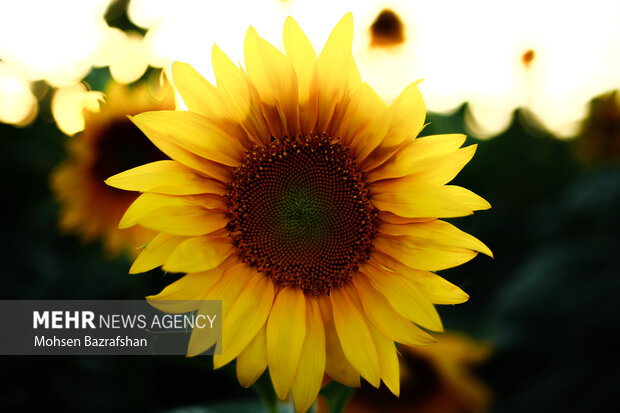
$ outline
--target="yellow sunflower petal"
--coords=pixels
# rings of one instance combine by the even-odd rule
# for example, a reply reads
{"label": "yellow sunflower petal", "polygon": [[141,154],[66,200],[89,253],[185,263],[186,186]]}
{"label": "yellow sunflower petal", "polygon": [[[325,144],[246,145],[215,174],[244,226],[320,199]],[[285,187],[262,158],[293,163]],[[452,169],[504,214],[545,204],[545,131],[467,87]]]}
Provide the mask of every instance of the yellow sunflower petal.
{"label": "yellow sunflower petal", "polygon": [[412,242],[421,245],[443,246],[464,248],[483,253],[493,258],[491,250],[483,243],[479,240],[471,235],[462,231],[453,225],[441,220],[432,220],[427,222],[398,225],[386,223],[382,224],[380,230],[382,234],[397,235],[407,235]]}
{"label": "yellow sunflower petal", "polygon": [[420,183],[402,182],[398,179],[376,183],[372,186],[373,194],[372,202],[379,210],[386,210],[403,217],[422,218],[446,218],[470,215],[476,210],[490,209],[490,204],[482,198],[463,188],[454,186],[438,186]]}
{"label": "yellow sunflower petal", "polygon": [[216,277],[210,278],[206,277],[202,274],[187,274],[178,280],[168,285],[158,294],[146,297],[150,304],[162,311],[170,313],[184,313],[194,311],[201,305],[199,300],[203,300],[206,295],[211,280]]}
{"label": "yellow sunflower petal", "polygon": [[[379,360],[374,342],[368,328],[367,322],[360,308],[358,308],[350,295],[349,290],[352,286],[346,285],[340,288],[336,288],[332,289],[330,295],[332,306],[334,323],[345,357],[368,382],[376,388],[380,385],[380,375]],[[354,289],[351,293],[358,294]]]}
{"label": "yellow sunflower petal", "polygon": [[222,300],[222,310],[225,317],[230,308],[234,303],[241,292],[245,287],[255,272],[253,268],[242,262],[237,259],[228,267],[220,278],[207,293],[206,299],[211,300]]}
{"label": "yellow sunflower petal", "polygon": [[222,196],[214,194],[197,194],[195,195],[191,195],[183,196],[183,198],[187,200],[191,203],[195,205],[201,206],[205,208],[214,212],[225,212],[227,208],[226,198]]}
{"label": "yellow sunflower petal", "polygon": [[[448,178],[450,173],[460,166],[455,175],[469,160],[476,148],[475,144],[459,152],[460,147],[465,141],[465,135],[457,134],[449,135],[434,135],[416,139],[407,143],[384,163],[367,174],[369,183],[383,179],[397,178],[424,171],[430,173],[437,163],[441,170],[438,176]],[[442,162],[455,163],[451,169]],[[436,183],[430,179],[429,183]],[[439,184],[445,184],[447,180]]]}
{"label": "yellow sunflower petal", "polygon": [[283,54],[259,36],[251,25],[246,34],[244,51],[246,68],[249,79],[253,82],[257,89],[267,113],[266,118],[270,126],[272,136],[281,138],[286,135],[290,137],[297,136],[299,132],[298,103],[297,78],[290,62]]}
{"label": "yellow sunflower petal", "polygon": [[223,195],[227,192],[226,187],[218,182],[198,175],[192,170],[175,161],[169,160],[164,160],[143,165],[123,172],[108,178],[105,182],[109,185],[123,190],[145,192],[152,192],[173,195],[190,195],[208,193]]}
{"label": "yellow sunflower petal", "polygon": [[145,297],[150,304],[162,311],[170,313],[183,313],[193,311],[197,309],[198,304],[193,303],[192,300],[205,300],[208,292],[211,288],[221,277],[226,270],[239,262],[236,257],[229,257],[226,261],[216,268],[206,271],[198,273],[191,273],[172,283],[166,287],[158,294]]}
{"label": "yellow sunflower petal", "polygon": [[363,82],[353,92],[338,131],[338,135],[343,145],[351,145],[352,150],[356,153],[361,152],[356,146],[367,144],[366,136],[358,137],[364,127],[372,121],[385,113],[387,106],[367,82]]}
{"label": "yellow sunflower petal", "polygon": [[[204,300],[222,300],[222,318],[226,316],[242,291],[247,284],[254,273],[253,269],[244,263],[239,263],[228,268],[220,278],[213,285],[207,292]],[[214,345],[215,341],[210,333],[209,329],[199,329],[192,332],[188,348],[188,356],[199,355]]]}
{"label": "yellow sunflower petal", "polygon": [[233,360],[245,348],[264,325],[270,312],[274,296],[274,285],[271,279],[263,273],[256,272],[242,291],[235,303],[224,317],[222,327],[222,342],[223,354],[214,356],[214,368],[219,368]]}
{"label": "yellow sunflower petal", "polygon": [[126,211],[119,224],[119,229],[128,228],[139,223],[137,222],[145,215],[147,215],[160,208],[169,207],[181,207],[190,206],[190,203],[184,199],[179,197],[163,196],[165,195],[145,193],[139,196]]}
{"label": "yellow sunflower petal", "polygon": [[[181,211],[178,211],[172,208],[168,209],[163,208],[145,217],[140,220],[140,224],[147,228],[159,231],[163,231],[178,235],[189,236],[199,236],[213,233],[225,227],[228,221],[223,213],[212,213],[205,209],[192,208],[191,210],[186,208]],[[156,213],[160,213],[163,215],[158,217]]]}
{"label": "yellow sunflower petal", "polygon": [[414,284],[401,276],[397,274],[387,272],[371,265],[366,264],[360,268],[360,272],[364,273],[369,279],[373,285],[392,305],[401,315],[421,326],[432,331],[443,331],[443,327],[439,316],[434,306],[417,288]]}
{"label": "yellow sunflower petal", "polygon": [[235,137],[231,136],[215,123],[196,113],[183,111],[159,111],[155,112],[145,112],[130,118],[147,136],[155,144],[160,141],[166,141],[174,143],[185,149],[206,159],[228,166],[235,167],[239,165],[245,153],[244,149]]}
{"label": "yellow sunflower petal", "polygon": [[469,295],[453,284],[449,282],[440,276],[431,272],[411,270],[405,274],[411,276],[412,281],[416,282],[419,288],[429,301],[435,304],[460,304],[468,301]]}
{"label": "yellow sunflower petal", "polygon": [[210,161],[202,157],[197,155],[174,142],[166,140],[158,140],[157,142],[153,142],[161,151],[176,161],[204,175],[218,180],[224,183],[229,182],[232,175],[232,171],[229,167],[216,162]]}
{"label": "yellow sunflower petal", "polygon": [[[419,153],[420,158],[427,158],[431,157],[444,156],[455,151],[465,143],[466,139],[466,135],[462,134],[442,134],[438,135],[434,135],[418,138],[413,142],[411,142],[412,147],[416,149],[413,151]],[[412,153],[411,156],[415,156]]]}
{"label": "yellow sunflower petal", "polygon": [[388,211],[379,211],[378,217],[382,222],[387,223],[400,225],[401,224],[407,224],[425,222],[431,221],[435,218],[408,218],[399,216]]}
{"label": "yellow sunflower petal", "polygon": [[225,118],[226,116],[224,108],[216,87],[214,86],[194,69],[192,66],[186,63],[176,61],[172,63],[171,72],[175,87],[181,96],[185,104],[190,111],[198,113],[211,119],[216,118]]}
{"label": "yellow sunflower petal", "polygon": [[135,260],[129,271],[130,274],[135,274],[145,272],[163,265],[174,250],[180,243],[187,239],[186,237],[180,237],[165,233],[160,233],[145,247]]}
{"label": "yellow sunflower petal", "polygon": [[218,266],[233,253],[234,247],[228,238],[214,237],[209,237],[205,236],[190,238],[185,240],[178,245],[170,255],[163,266],[164,270],[170,272],[197,272],[209,270]]}
{"label": "yellow sunflower petal", "polygon": [[297,371],[300,357],[306,333],[306,309],[304,293],[299,289],[292,287],[285,287],[277,294],[267,325],[267,350],[269,365],[269,370],[276,394],[282,400],[287,398]]}
{"label": "yellow sunflower petal", "polygon": [[246,74],[229,59],[218,47],[214,45],[212,51],[212,59],[217,85],[217,89],[225,105],[228,113],[231,118],[241,123],[256,142],[269,143],[270,135],[262,115],[260,108],[260,101],[258,93],[252,84],[248,80]]}
{"label": "yellow sunflower petal", "polygon": [[263,325],[255,336],[237,358],[236,366],[236,370],[239,382],[243,387],[248,388],[258,380],[265,370],[267,366],[266,333],[266,325]]}
{"label": "yellow sunflower petal", "polygon": [[[218,334],[215,334],[213,330],[209,328],[199,328],[193,330],[191,334],[186,356],[190,357],[198,355],[208,350],[214,346],[216,346],[215,350],[216,354],[221,348],[221,342],[218,342]],[[213,315],[213,304],[208,301],[203,301],[198,309],[196,316],[205,319],[212,319]]]}
{"label": "yellow sunflower petal", "polygon": [[333,320],[333,313],[330,299],[325,294],[317,297],[322,317],[325,330],[326,348],[326,363],[325,370],[328,376],[337,381],[350,387],[360,387],[360,377],[357,371],[348,361],[345,356],[338,338],[335,326]]}
{"label": "yellow sunflower petal", "polygon": [[247,132],[239,122],[231,118],[226,108],[216,87],[203,77],[189,64],[176,61],[172,63],[172,75],[174,83],[189,111],[197,113],[204,116],[209,119],[216,122],[232,136],[234,136],[245,146],[249,146],[253,143],[248,136]]}
{"label": "yellow sunflower petal", "polygon": [[304,412],[309,409],[316,399],[324,376],[326,355],[325,350],[325,333],[321,316],[317,301],[313,299],[306,299],[306,334],[300,358],[298,370],[293,384],[292,391],[295,407],[297,412]]}
{"label": "yellow sunflower petal", "polygon": [[461,204],[473,211],[480,210],[485,210],[491,208],[490,203],[478,195],[467,189],[459,186],[447,185],[443,187],[451,197]]}
{"label": "yellow sunflower petal", "polygon": [[373,244],[377,251],[390,256],[410,267],[423,270],[437,271],[457,266],[469,261],[477,255],[477,252],[465,248],[447,247],[436,247],[432,245],[419,244],[407,236],[402,236],[391,238],[381,236],[377,236],[374,241]]}
{"label": "yellow sunflower petal", "polygon": [[368,327],[378,352],[381,378],[389,390],[398,397],[400,393],[400,381],[398,357],[394,341],[384,335],[371,324],[369,324]]}
{"label": "yellow sunflower petal", "polygon": [[[373,150],[376,145],[384,138],[389,129],[390,119],[389,114],[386,113],[376,117],[359,132],[354,138],[350,146],[356,159],[360,165],[366,160]],[[366,168],[359,168],[364,172]]]}
{"label": "yellow sunflower petal", "polygon": [[298,86],[299,113],[300,125],[300,133],[306,135],[312,132],[315,127],[318,114],[317,89],[318,77],[317,73],[316,56],[311,44],[297,23],[290,16],[285,21],[283,36],[285,50],[297,76]]}
{"label": "yellow sunflower petal", "polygon": [[405,277],[416,285],[421,293],[433,304],[459,304],[465,302],[469,299],[468,295],[458,287],[438,275],[428,271],[419,270],[411,268],[397,261],[390,258],[384,257],[378,255],[374,258],[380,265],[391,270],[395,273]]}
{"label": "yellow sunflower petal", "polygon": [[[359,165],[362,170],[369,170],[381,164],[391,155],[401,148],[404,143],[415,138],[422,129],[426,115],[425,104],[417,86],[417,82],[407,87],[390,106],[387,112],[389,119],[389,128],[383,140],[374,149],[368,158],[364,159]],[[374,140],[373,143],[378,141]]]}
{"label": "yellow sunflower petal", "polygon": [[[395,345],[393,340],[381,333],[372,323],[368,323],[368,330],[375,344],[379,361],[380,376],[386,385],[394,394],[398,396],[400,389],[400,381],[398,359]],[[359,296],[355,293],[356,289],[349,284],[349,296],[356,307],[361,310],[362,306]]]}
{"label": "yellow sunflower petal", "polygon": [[401,144],[407,140],[415,138],[422,129],[424,125],[424,121],[426,117],[426,112],[424,100],[418,88],[419,81],[416,81],[405,88],[389,107],[391,115],[390,133],[382,144],[387,146]]}
{"label": "yellow sunflower petal", "polygon": [[327,41],[317,61],[318,79],[319,83],[318,92],[318,116],[317,125],[319,133],[328,132],[328,128],[334,116],[344,109],[343,105],[349,90],[361,84],[361,78],[354,60],[351,54],[353,38],[353,18],[351,13],[347,13],[334,28]]}
{"label": "yellow sunflower petal", "polygon": [[464,167],[473,157],[478,146],[474,144],[460,149],[449,155],[442,157],[428,158],[421,161],[412,170],[410,174],[404,178],[410,181],[416,181],[439,185],[444,185],[453,180]]}
{"label": "yellow sunflower petal", "polygon": [[122,229],[138,224],[150,229],[181,236],[195,236],[204,235],[225,227],[228,222],[224,214],[212,211],[185,198],[169,196],[151,193],[144,193],[138,197],[128,209],[118,225]]}
{"label": "yellow sunflower petal", "polygon": [[387,300],[384,296],[377,291],[372,285],[365,274],[358,273],[351,279],[356,288],[366,316],[375,327],[388,337],[397,342],[412,346],[427,345],[436,342],[434,338],[398,313]]}

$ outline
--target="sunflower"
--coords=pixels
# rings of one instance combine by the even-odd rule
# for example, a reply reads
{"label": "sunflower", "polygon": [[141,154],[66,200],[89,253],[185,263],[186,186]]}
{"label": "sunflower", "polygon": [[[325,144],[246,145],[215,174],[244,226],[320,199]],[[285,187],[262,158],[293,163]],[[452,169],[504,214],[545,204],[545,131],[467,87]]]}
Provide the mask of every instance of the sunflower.
{"label": "sunflower", "polygon": [[[490,390],[473,373],[472,369],[487,360],[491,352],[491,348],[488,344],[479,342],[461,333],[452,332],[440,335],[437,343],[431,346],[399,346],[402,356],[400,361],[402,396],[398,399],[383,387],[376,389],[365,386],[355,393],[345,411],[349,413],[370,413],[388,411],[396,413],[402,412],[429,413],[478,413],[487,411],[491,398]],[[320,411],[328,411],[322,402]]]}
{"label": "sunflower", "polygon": [[51,177],[52,188],[61,205],[59,224],[63,231],[80,235],[84,241],[101,238],[107,251],[113,254],[124,248],[136,246],[147,242],[156,234],[152,231],[138,226],[129,230],[122,231],[118,229],[118,222],[127,208],[140,194],[115,189],[105,184],[104,180],[111,175],[146,162],[168,159],[166,155],[153,145],[126,116],[148,110],[167,109],[174,109],[174,97],[170,87],[160,90],[157,98],[145,83],[132,89],[110,82],[106,91],[106,101],[100,112],[84,111],[84,131],[68,143],[69,158],[54,171]]}
{"label": "sunflower", "polygon": [[577,143],[578,157],[587,164],[612,164],[620,162],[620,93],[616,90],[596,97],[590,102],[588,115],[583,122]]}
{"label": "sunflower", "polygon": [[[345,385],[360,386],[360,376],[376,387],[382,380],[393,393],[399,394],[399,370],[395,341],[411,345],[429,344],[435,340],[423,329],[442,332],[442,324],[434,305],[466,302],[468,295],[432,272],[467,262],[480,252],[492,255],[484,244],[438,217],[457,217],[491,207],[486,201],[464,188],[446,185],[472,157],[476,146],[459,149],[466,139],[464,135],[444,135],[415,139],[425,120],[425,105],[416,84],[410,86],[388,107],[366,83],[362,83],[352,55],[353,20],[350,12],[336,25],[318,59],[296,21],[288,17],[284,27],[285,56],[249,28],[245,42],[245,71],[230,61],[216,45],[211,54],[218,87],[213,86],[187,64],[176,62],[172,65],[173,82],[189,110],[149,112],[132,117],[134,122],[171,160],[147,164],[109,178],[107,183],[117,188],[144,192],[126,211],[119,225],[122,229],[138,224],[159,232],[134,263],[131,272],[143,272],[162,265],[165,271],[188,273],[158,294],[147,298],[155,305],[170,312],[202,311],[190,302],[174,307],[158,300],[223,300],[222,354],[214,356],[215,369],[235,360],[240,384],[248,387],[268,368],[277,397],[285,400],[291,391],[297,411],[305,411],[316,398],[324,373]],[[196,355],[214,345],[197,331],[192,334],[187,354]]]}

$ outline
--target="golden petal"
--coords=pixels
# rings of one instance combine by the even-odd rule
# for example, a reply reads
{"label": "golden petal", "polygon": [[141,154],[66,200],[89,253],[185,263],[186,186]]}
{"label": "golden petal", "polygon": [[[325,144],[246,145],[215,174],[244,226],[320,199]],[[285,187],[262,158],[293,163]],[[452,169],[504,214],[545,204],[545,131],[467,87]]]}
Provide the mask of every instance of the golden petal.
{"label": "golden petal", "polygon": [[259,36],[251,25],[247,32],[244,46],[246,68],[249,78],[256,87],[263,103],[263,110],[267,109],[267,114],[271,113],[269,109],[273,107],[278,116],[265,116],[269,123],[272,136],[280,138],[286,136],[293,137],[299,135],[298,98],[298,91],[297,78],[290,62],[283,54]]}
{"label": "golden petal", "polygon": [[246,130],[255,142],[259,142],[265,144],[269,142],[271,136],[261,112],[260,101],[257,90],[251,82],[247,79],[247,75],[228,58],[215,44],[212,50],[212,60],[217,84],[217,88],[223,101],[226,106],[226,110],[230,117],[243,125]]}
{"label": "golden petal", "polygon": [[379,387],[380,383],[380,376],[379,357],[366,320],[361,309],[356,304],[350,294],[357,294],[350,284],[339,288],[335,288],[331,290],[330,297],[332,305],[334,323],[345,357],[366,380],[375,387]]}
{"label": "golden petal", "polygon": [[[372,182],[384,179],[397,178],[413,174],[429,169],[432,171],[435,164],[449,158],[454,158],[455,154],[466,139],[465,135],[458,134],[440,135],[429,136],[412,140],[406,143],[393,155],[384,163],[367,173],[368,181]],[[459,162],[461,158],[451,159],[452,162]],[[468,160],[462,164],[464,167]],[[439,183],[443,184],[448,181]]]}
{"label": "golden petal", "polygon": [[237,358],[236,366],[236,370],[239,382],[243,387],[248,388],[254,384],[261,376],[267,367],[266,334],[266,325],[263,325],[245,349],[241,352]]}
{"label": "golden petal", "polygon": [[360,387],[360,377],[358,372],[345,357],[343,350],[337,335],[336,328],[334,324],[332,307],[330,299],[325,295],[320,295],[317,299],[323,320],[325,330],[326,346],[326,365],[325,370],[328,376],[337,381],[350,387]]}
{"label": "golden petal", "polygon": [[276,395],[282,400],[287,398],[297,372],[306,332],[306,309],[304,293],[299,289],[292,287],[285,287],[277,294],[267,325],[267,351],[270,374]]}
{"label": "golden petal", "polygon": [[457,266],[469,261],[477,255],[477,252],[468,249],[452,247],[437,247],[415,244],[408,236],[390,237],[377,236],[373,243],[377,251],[385,255],[391,256],[409,267],[424,270],[433,271],[437,271]]}
{"label": "golden petal", "polygon": [[470,215],[476,210],[490,209],[490,204],[482,198],[472,192],[458,186],[439,186],[417,182],[413,183],[397,179],[374,183],[370,188],[373,192],[372,203],[380,210],[391,212],[402,217],[419,218],[446,218]]}
{"label": "golden petal", "polygon": [[238,166],[245,156],[245,150],[235,137],[231,136],[215,123],[200,115],[192,112],[176,111],[158,111],[156,112],[147,112],[131,117],[132,121],[145,133],[150,140],[157,145],[158,140],[171,142],[187,150],[208,160],[232,167]]}
{"label": "golden petal", "polygon": [[283,35],[284,45],[288,59],[293,67],[297,77],[299,109],[300,133],[305,136],[313,132],[317,121],[318,111],[318,99],[317,95],[318,83],[318,76],[316,60],[316,56],[311,44],[297,23],[289,16],[285,22]]}
{"label": "golden petal", "polygon": [[180,243],[187,239],[187,237],[173,236],[175,235],[164,233],[160,233],[146,246],[135,260],[129,271],[130,274],[135,274],[148,271],[163,265],[174,250]]}
{"label": "golden petal", "polygon": [[351,54],[353,37],[353,18],[351,13],[347,13],[334,28],[327,41],[317,61],[318,79],[318,110],[317,129],[318,133],[330,132],[329,125],[335,126],[334,133],[337,129],[337,125],[333,125],[332,120],[339,117],[344,112],[346,100],[350,90],[358,86],[361,82],[361,78],[354,60]]}
{"label": "golden petal", "polygon": [[306,299],[306,336],[300,358],[298,370],[293,385],[292,390],[295,407],[297,412],[304,412],[309,409],[316,399],[321,386],[325,370],[326,351],[325,350],[325,332],[318,304],[315,299]]}
{"label": "golden petal", "polygon": [[233,307],[224,316],[222,326],[222,344],[223,354],[214,356],[214,367],[218,368],[228,363],[234,359],[245,349],[263,326],[264,327],[273,303],[274,295],[274,286],[272,280],[264,274],[256,272],[241,292]]}
{"label": "golden petal", "polygon": [[227,191],[226,187],[220,182],[198,175],[191,169],[177,162],[170,160],[163,160],[139,166],[110,177],[105,181],[107,185],[117,188],[129,191],[152,192],[170,195],[189,195],[209,193],[224,195]]}
{"label": "golden petal", "polygon": [[164,270],[170,272],[184,272],[188,273],[206,271],[217,267],[234,252],[234,247],[228,238],[203,236],[189,238],[183,241],[175,248],[166,261],[163,267]]}
{"label": "golden petal", "polygon": [[483,253],[493,258],[491,250],[486,245],[476,238],[469,234],[462,231],[453,225],[447,222],[439,220],[431,220],[424,222],[417,223],[395,224],[385,223],[381,225],[380,230],[381,234],[386,234],[396,236],[407,236],[410,241],[421,246],[450,247],[464,248]]}
{"label": "golden petal", "polygon": [[382,140],[365,160],[360,163],[360,168],[366,172],[381,164],[399,149],[408,141],[415,139],[423,127],[426,114],[424,101],[415,82],[407,87],[388,108],[387,115],[389,118],[389,128]]}
{"label": "golden petal", "polygon": [[439,316],[434,306],[419,290],[414,284],[405,278],[397,274],[391,273],[369,264],[364,264],[359,271],[366,275],[373,285],[392,305],[402,316],[431,331],[443,331],[443,327]]}
{"label": "golden petal", "polygon": [[397,342],[412,346],[427,345],[436,342],[433,337],[399,314],[385,297],[374,288],[365,274],[359,273],[353,276],[352,281],[356,288],[363,308],[366,316],[373,325],[385,335],[391,339]]}
{"label": "golden petal", "polygon": [[[230,309],[235,303],[241,292],[247,284],[254,273],[253,269],[244,263],[239,263],[228,268],[213,286],[208,291],[204,300],[222,300],[222,316],[224,317],[229,313]],[[210,329],[197,329],[192,332],[187,352],[189,356],[199,355],[216,344],[216,340],[211,333]],[[202,310],[199,309],[199,316]],[[208,307],[209,311],[212,309]]]}

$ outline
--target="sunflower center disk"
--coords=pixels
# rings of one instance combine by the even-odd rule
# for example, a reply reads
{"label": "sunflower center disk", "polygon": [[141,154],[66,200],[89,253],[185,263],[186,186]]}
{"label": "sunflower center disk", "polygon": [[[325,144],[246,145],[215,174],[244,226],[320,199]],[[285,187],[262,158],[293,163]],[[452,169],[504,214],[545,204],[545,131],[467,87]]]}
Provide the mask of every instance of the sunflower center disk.
{"label": "sunflower center disk", "polygon": [[368,188],[345,146],[332,142],[328,137],[311,137],[302,139],[275,141],[266,146],[256,146],[247,152],[245,163],[235,170],[228,199],[229,203],[229,229],[238,253],[242,259],[268,275],[277,283],[287,286],[297,286],[307,293],[315,295],[329,292],[330,288],[342,285],[369,255],[372,239],[377,231],[376,210],[370,206]]}

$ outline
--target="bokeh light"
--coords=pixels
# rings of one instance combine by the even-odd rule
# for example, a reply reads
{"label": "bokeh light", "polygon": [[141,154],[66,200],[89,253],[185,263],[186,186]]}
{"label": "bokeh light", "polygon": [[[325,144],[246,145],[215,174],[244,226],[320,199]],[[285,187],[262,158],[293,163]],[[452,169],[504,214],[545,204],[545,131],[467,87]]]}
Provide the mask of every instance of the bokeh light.
{"label": "bokeh light", "polygon": [[[288,14],[293,16],[307,33],[316,50],[320,50],[331,27],[348,10],[353,10],[356,26],[354,55],[364,78],[389,102],[409,83],[424,78],[420,86],[430,110],[447,114],[469,101],[470,127],[481,137],[497,135],[507,127],[516,107],[529,108],[547,128],[561,136],[573,135],[579,122],[585,115],[586,104],[593,96],[620,86],[620,26],[616,24],[620,13],[620,4],[611,0],[566,3],[559,9],[556,3],[527,0],[512,7],[491,0],[418,2],[402,1],[348,1],[336,2],[268,1],[212,3],[188,0],[172,3],[158,1],[132,0],[129,10],[130,19],[148,30],[147,39],[153,55],[151,65],[166,67],[173,59],[191,63],[208,78],[213,80],[210,65],[210,47],[215,42],[235,61],[243,62],[242,48],[245,26],[254,25],[260,35],[277,46],[282,44],[279,28]],[[373,47],[371,26],[385,9],[390,11],[402,21],[404,41],[390,47]],[[532,51],[531,61],[524,66],[523,54]]]}
{"label": "bokeh light", "polygon": [[108,6],[109,0],[63,0],[51,2],[32,0],[26,0],[15,2],[0,2],[0,59],[15,65],[30,80],[45,80],[55,86],[65,86],[78,81],[90,71],[93,60],[103,46],[107,27],[103,18],[103,14]]}
{"label": "bokeh light", "polygon": [[26,126],[34,120],[38,111],[38,104],[36,99],[30,89],[30,84],[18,70],[5,63],[0,62],[0,122],[8,123],[17,126]]}
{"label": "bokeh light", "polygon": [[123,33],[123,37],[118,39],[114,48],[114,52],[109,61],[110,71],[113,78],[118,82],[124,84],[130,83],[139,79],[145,72],[149,65],[147,52],[146,52],[142,36],[134,32]]}
{"label": "bokeh light", "polygon": [[[168,70],[172,61],[179,60],[193,64],[204,76],[213,81],[210,57],[211,46],[215,43],[234,60],[243,64],[242,46],[246,27],[252,24],[263,38],[282,49],[281,26],[288,15],[293,16],[306,32],[317,51],[321,49],[331,28],[344,13],[353,10],[356,26],[354,54],[363,77],[389,103],[407,84],[424,78],[420,86],[429,110],[440,113],[450,113],[468,101],[468,128],[479,137],[491,137],[506,129],[515,108],[527,108],[547,129],[560,136],[573,136],[586,113],[586,106],[591,97],[620,87],[620,24],[620,3],[610,0],[569,2],[558,8],[556,3],[526,0],[513,7],[490,0],[417,2],[403,1],[287,1],[273,0],[214,2],[187,0],[172,2],[160,0],[131,0],[128,4],[128,16],[135,25],[147,31],[145,36],[108,26],[104,17],[111,0],[65,0],[54,2],[27,0],[0,5],[0,59],[12,65],[29,81],[43,79],[55,86],[69,86],[79,81],[94,67],[109,67],[113,78],[120,83],[131,83],[140,78],[150,65]],[[382,14],[400,23],[398,41],[393,43],[372,35],[372,26]]]}
{"label": "bokeh light", "polygon": [[59,129],[69,136],[84,130],[84,119],[83,110],[99,111],[99,104],[103,99],[103,93],[96,91],[89,91],[84,84],[78,83],[73,85],[58,89],[54,94],[51,105],[52,113]]}

